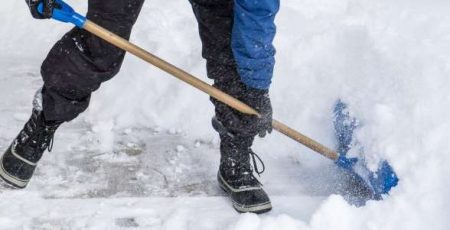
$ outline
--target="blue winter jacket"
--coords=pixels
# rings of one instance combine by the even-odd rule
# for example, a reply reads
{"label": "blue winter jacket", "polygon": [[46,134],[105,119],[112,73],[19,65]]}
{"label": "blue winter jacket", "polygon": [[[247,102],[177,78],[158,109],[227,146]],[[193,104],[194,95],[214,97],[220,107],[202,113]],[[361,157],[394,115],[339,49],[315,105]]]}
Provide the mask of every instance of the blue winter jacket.
{"label": "blue winter jacket", "polygon": [[243,82],[250,87],[260,89],[267,89],[270,87],[275,61],[275,49],[273,45],[273,40],[276,33],[276,27],[274,22],[275,16],[279,9],[280,4],[280,0],[235,0],[234,21],[232,36],[232,48],[234,57],[237,63],[239,73]]}

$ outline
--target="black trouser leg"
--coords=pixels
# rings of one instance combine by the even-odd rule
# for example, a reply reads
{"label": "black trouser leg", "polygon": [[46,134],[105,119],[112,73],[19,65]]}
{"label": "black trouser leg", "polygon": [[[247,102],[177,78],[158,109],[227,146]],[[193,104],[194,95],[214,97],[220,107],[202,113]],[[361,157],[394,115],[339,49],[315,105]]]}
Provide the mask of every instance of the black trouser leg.
{"label": "black trouser leg", "polygon": [[[75,118],[81,113],[86,110],[89,104],[91,93],[98,89],[102,83],[114,77],[119,71],[124,58],[125,52],[111,45],[86,31],[78,28],[74,28],[69,32],[59,41],[54,46],[43,63],[41,68],[41,72],[44,82],[43,93],[43,107],[46,120],[59,121],[69,121]],[[132,28],[141,10],[144,0],[116,0],[112,1],[104,0],[89,0],[87,18],[124,38],[129,39]]]}
{"label": "black trouser leg", "polygon": [[[214,86],[236,98],[242,100],[245,96],[245,87],[240,79],[232,52],[231,41],[234,12],[234,0],[190,0],[195,15],[198,22],[200,36],[202,43],[202,56],[207,60],[207,71],[208,77],[214,80]],[[254,137],[256,133],[248,133],[249,127],[245,127],[251,124],[245,121],[250,118],[244,115],[219,101],[210,98],[215,107],[216,119],[220,121],[227,131],[235,135],[250,138]]]}

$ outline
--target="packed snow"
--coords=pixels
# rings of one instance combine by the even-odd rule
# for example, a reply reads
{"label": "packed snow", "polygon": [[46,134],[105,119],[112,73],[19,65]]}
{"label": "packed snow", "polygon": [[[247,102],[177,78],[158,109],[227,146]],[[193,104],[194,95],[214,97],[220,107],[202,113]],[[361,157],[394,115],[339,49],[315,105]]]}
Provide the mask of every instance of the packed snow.
{"label": "packed snow", "polygon": [[[0,189],[0,229],[223,229],[227,230],[280,229],[322,230],[329,229],[428,229],[439,230],[449,229],[450,159],[450,94],[450,2],[442,0],[285,0],[277,18],[278,32],[275,43],[277,50],[277,63],[271,94],[276,118],[330,147],[336,146],[332,123],[332,108],[338,97],[347,102],[352,114],[360,119],[363,126],[355,134],[363,146],[370,166],[386,158],[398,174],[400,182],[383,201],[371,201],[361,207],[353,206],[340,195],[345,185],[346,177],[332,162],[277,133],[255,143],[255,148],[268,166],[261,179],[273,202],[274,210],[267,214],[237,214],[214,180],[219,158],[217,135],[210,126],[213,108],[206,95],[132,56],[127,56],[121,73],[94,94],[89,110],[74,121],[63,126],[57,133],[53,152],[45,155],[29,187],[24,190]],[[51,47],[71,26],[51,21],[37,21],[32,19],[23,1],[5,1],[0,9],[1,29],[0,65],[2,74],[0,78],[0,151],[4,151],[29,116],[33,94],[42,84],[39,74],[40,64]],[[134,29],[132,41],[208,82],[195,20],[188,1],[148,0]],[[84,13],[87,4],[78,1],[67,1]]]}

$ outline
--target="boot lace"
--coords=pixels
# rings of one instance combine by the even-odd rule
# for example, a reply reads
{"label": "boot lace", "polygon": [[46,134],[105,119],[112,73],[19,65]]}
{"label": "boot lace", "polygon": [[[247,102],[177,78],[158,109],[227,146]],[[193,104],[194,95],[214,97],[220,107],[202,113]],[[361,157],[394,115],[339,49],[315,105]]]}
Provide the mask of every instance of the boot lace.
{"label": "boot lace", "polygon": [[[257,154],[250,150],[248,153],[251,159],[247,158],[248,156],[238,160],[230,159],[231,167],[233,169],[235,176],[234,182],[241,185],[241,186],[262,185],[259,181],[254,175],[253,172],[256,172],[260,176],[265,170],[265,166],[262,160]],[[262,169],[258,168],[260,163]],[[258,163],[259,160],[259,164]]]}
{"label": "boot lace", "polygon": [[[262,172],[263,174],[265,170],[265,165],[263,161],[262,160],[259,155],[250,150],[250,153],[249,153],[252,159],[253,165],[253,167],[255,171],[258,175],[259,176],[261,176]],[[256,159],[260,162],[262,169],[263,170],[259,170],[258,168],[258,165]]]}
{"label": "boot lace", "polygon": [[59,125],[41,125],[37,124],[36,118],[32,120],[26,124],[26,126],[20,134],[18,140],[21,145],[26,145],[30,144],[32,146],[37,148],[43,152],[46,148],[51,153],[53,146],[53,141],[55,132]]}

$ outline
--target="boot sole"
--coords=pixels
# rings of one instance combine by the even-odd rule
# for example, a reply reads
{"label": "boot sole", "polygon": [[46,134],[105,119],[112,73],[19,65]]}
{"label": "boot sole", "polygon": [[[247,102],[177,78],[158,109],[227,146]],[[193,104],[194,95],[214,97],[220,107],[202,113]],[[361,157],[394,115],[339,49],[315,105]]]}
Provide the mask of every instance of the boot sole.
{"label": "boot sole", "polygon": [[22,189],[26,187],[27,186],[29,181],[23,180],[22,180],[11,175],[4,169],[3,162],[3,156],[0,161],[0,178],[4,179],[2,180],[4,181],[10,185],[11,185],[16,188]]}
{"label": "boot sole", "polygon": [[[231,199],[232,188],[229,188],[225,181],[223,180],[222,176],[219,175],[219,185],[222,190],[227,193],[232,201],[233,206],[236,211],[240,213],[248,213],[248,212],[257,214],[261,214],[270,211],[272,208],[271,202],[261,203],[262,204],[248,205],[240,204]],[[250,190],[252,189],[248,189],[246,190]]]}

